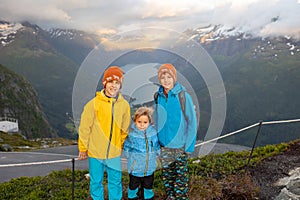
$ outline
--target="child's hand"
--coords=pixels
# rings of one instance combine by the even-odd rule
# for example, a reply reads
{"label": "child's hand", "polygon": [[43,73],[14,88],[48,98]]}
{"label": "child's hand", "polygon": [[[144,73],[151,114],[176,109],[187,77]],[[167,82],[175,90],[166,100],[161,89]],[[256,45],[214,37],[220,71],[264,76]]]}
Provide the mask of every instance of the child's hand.
{"label": "child's hand", "polygon": [[87,159],[87,151],[85,152],[79,152],[78,159],[79,160],[83,160]]}

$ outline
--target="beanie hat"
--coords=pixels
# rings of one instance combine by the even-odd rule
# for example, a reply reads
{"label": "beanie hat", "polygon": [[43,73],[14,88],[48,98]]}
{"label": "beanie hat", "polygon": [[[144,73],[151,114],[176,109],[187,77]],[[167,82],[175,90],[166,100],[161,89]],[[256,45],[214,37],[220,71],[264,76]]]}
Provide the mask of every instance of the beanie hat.
{"label": "beanie hat", "polygon": [[166,64],[162,64],[159,69],[158,72],[158,78],[161,79],[161,76],[165,73],[166,73],[170,74],[174,81],[175,83],[177,79],[176,71],[175,67],[173,65],[169,63],[164,63]]}
{"label": "beanie hat", "polygon": [[119,81],[121,84],[122,86],[123,78],[123,73],[122,69],[117,66],[110,66],[110,67],[106,69],[103,75],[102,83],[104,88],[105,88],[107,82],[115,80]]}

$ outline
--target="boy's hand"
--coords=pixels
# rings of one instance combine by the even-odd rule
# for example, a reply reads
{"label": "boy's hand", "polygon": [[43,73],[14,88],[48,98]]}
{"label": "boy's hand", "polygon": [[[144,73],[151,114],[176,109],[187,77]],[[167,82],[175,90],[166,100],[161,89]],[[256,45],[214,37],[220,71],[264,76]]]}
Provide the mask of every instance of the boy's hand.
{"label": "boy's hand", "polygon": [[87,151],[85,152],[79,152],[78,159],[79,160],[83,160],[87,159]]}

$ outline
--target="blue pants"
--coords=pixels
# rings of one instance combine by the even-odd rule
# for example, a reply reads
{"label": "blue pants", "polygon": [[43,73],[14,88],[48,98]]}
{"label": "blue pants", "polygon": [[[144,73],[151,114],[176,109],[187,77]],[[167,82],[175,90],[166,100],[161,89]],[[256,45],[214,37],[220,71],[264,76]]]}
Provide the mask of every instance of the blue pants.
{"label": "blue pants", "polygon": [[103,183],[104,171],[105,169],[107,173],[108,187],[108,196],[110,200],[118,200],[122,199],[122,180],[121,162],[120,157],[109,159],[98,159],[89,157],[89,162],[90,184],[90,193],[93,200],[104,200],[104,190]]}

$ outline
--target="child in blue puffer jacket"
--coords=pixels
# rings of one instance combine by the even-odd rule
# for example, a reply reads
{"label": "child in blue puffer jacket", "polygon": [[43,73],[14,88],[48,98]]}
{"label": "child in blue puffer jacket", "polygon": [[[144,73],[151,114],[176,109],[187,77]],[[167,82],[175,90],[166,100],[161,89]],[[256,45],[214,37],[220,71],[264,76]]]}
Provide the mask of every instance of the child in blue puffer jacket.
{"label": "child in blue puffer jacket", "polygon": [[[155,120],[158,131],[158,137],[161,148],[161,155],[160,155],[162,167],[162,178],[167,196],[166,200],[187,200],[189,187],[188,186],[189,181],[188,178],[188,155],[194,152],[197,133],[197,119],[191,95],[186,90],[184,86],[177,81],[177,72],[175,67],[170,63],[163,63],[158,70],[158,79],[160,83],[160,86],[157,92],[156,107],[155,106],[156,114],[156,119]],[[182,98],[180,94],[185,94],[185,104],[182,104]],[[181,106],[184,105],[185,109]]]}
{"label": "child in blue puffer jacket", "polygon": [[154,199],[153,185],[154,179],[154,172],[156,169],[156,157],[160,152],[160,147],[157,136],[157,132],[153,126],[151,125],[152,121],[152,117],[153,109],[146,107],[140,107],[135,112],[132,126],[128,136],[125,141],[124,146],[124,153],[128,160],[128,170],[130,181],[128,189],[128,199],[139,199],[138,195],[139,187],[141,187],[144,198],[146,200]]}

